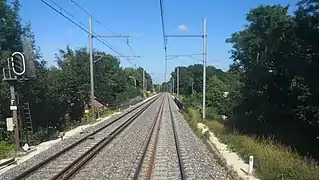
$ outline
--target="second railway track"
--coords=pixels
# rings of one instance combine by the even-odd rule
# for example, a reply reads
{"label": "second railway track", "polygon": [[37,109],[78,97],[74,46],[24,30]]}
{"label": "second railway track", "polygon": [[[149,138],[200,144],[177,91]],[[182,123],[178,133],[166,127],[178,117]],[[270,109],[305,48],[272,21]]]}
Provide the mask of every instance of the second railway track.
{"label": "second railway track", "polygon": [[72,144],[43,161],[32,167],[20,174],[10,179],[16,180],[25,179],[67,179],[70,177],[106,145],[113,139],[123,130],[129,125],[147,109],[157,100],[159,96],[154,98],[153,98],[145,103],[141,104],[116,118],[105,125],[101,127]]}

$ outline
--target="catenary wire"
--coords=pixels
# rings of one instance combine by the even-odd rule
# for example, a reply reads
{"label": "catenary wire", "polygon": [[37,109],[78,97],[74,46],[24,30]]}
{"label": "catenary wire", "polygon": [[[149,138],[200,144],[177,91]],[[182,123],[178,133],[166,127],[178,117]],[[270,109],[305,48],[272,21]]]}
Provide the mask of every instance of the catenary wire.
{"label": "catenary wire", "polygon": [[[102,26],[109,31],[112,35],[116,35],[110,28],[103,24],[96,18],[90,13],[82,6],[73,0],[70,0],[70,1],[85,13],[89,16],[93,18],[92,19],[100,25]],[[125,40],[121,38],[127,45],[129,48],[133,56],[136,56],[133,50],[133,49],[127,39],[125,39]]]}
{"label": "catenary wire", "polygon": [[161,20],[162,30],[164,45],[165,61],[165,66],[164,81],[166,81],[167,67],[167,40],[165,34],[165,28],[164,19],[163,6],[163,2],[164,1],[160,0],[160,8]]}
{"label": "catenary wire", "polygon": [[[90,34],[90,32],[86,29],[73,20],[57,9],[51,5],[46,1],[45,0],[41,0],[41,2],[42,2],[46,5],[53,10],[58,13],[66,19],[88,34]],[[120,52],[111,46],[111,45],[97,37],[96,38],[96,34],[92,32],[92,34],[95,38],[97,40],[101,43],[106,46],[114,52],[120,56],[124,56],[124,54]],[[133,64],[129,59],[125,59],[132,65],[135,66],[135,64]],[[63,7],[58,6],[59,8],[65,12],[68,12],[62,8]],[[66,13],[69,14],[71,13]],[[56,6],[56,3],[55,4]]]}

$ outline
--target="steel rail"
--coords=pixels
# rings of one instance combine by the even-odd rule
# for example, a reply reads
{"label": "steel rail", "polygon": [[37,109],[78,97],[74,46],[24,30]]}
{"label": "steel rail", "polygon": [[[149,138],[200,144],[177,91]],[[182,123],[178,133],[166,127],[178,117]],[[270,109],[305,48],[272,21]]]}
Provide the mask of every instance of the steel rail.
{"label": "steel rail", "polygon": [[[155,161],[156,152],[159,135],[164,109],[165,104],[168,103],[169,111],[170,113],[172,126],[175,145],[177,155],[180,174],[180,179],[182,180],[186,180],[186,175],[182,161],[182,157],[181,153],[180,146],[176,129],[175,121],[171,107],[171,102],[169,97],[168,97],[166,93],[165,96],[156,117],[156,121],[154,122],[150,133],[149,134],[147,141],[143,149],[143,152],[141,158],[139,159],[137,168],[132,179],[134,180],[138,180],[141,171],[145,162],[145,157],[148,152],[151,140],[155,135],[154,143],[150,153],[151,153],[147,168],[146,175],[146,180],[150,180],[152,177],[152,173]],[[154,133],[156,125],[157,126],[156,133],[155,131]],[[167,101],[165,101],[166,99],[167,97]]]}
{"label": "steel rail", "polygon": [[29,176],[39,169],[52,161],[63,154],[72,149],[83,142],[99,132],[103,130],[121,119],[128,115],[132,112],[136,110],[146,104],[145,108],[146,107],[147,107],[157,100],[160,96],[161,95],[158,95],[154,97],[126,112],[122,114],[121,115],[105,125],[90,133],[84,137],[60,151],[46,159],[47,160],[42,161],[34,166],[15,177],[11,180],[19,180],[27,177],[28,176]]}
{"label": "steel rail", "polygon": [[[148,148],[150,143],[153,136],[154,131],[157,124],[157,137],[160,128],[162,116],[163,115],[164,105],[165,97],[164,97],[159,109],[158,113],[157,114],[154,122],[150,131],[149,135],[147,139],[147,141],[143,149],[143,152],[141,158],[139,159],[137,168],[132,179],[134,180],[138,180],[138,178],[142,169],[144,160],[147,153]],[[158,137],[155,138],[158,139]]]}
{"label": "steel rail", "polygon": [[[154,165],[156,153],[157,146],[159,135],[160,130],[161,128],[162,116],[161,116],[158,123],[157,130],[155,135],[155,139],[152,150],[150,159],[147,170],[146,174],[146,178],[147,180],[151,180],[152,176],[152,173]],[[163,107],[161,115],[163,115],[164,107],[164,105],[163,106]],[[163,105],[164,103],[165,105],[165,98],[164,96]]]}
{"label": "steel rail", "polygon": [[171,107],[170,99],[168,96],[169,109],[171,117],[171,119],[174,135],[176,149],[179,163],[180,174],[181,180],[186,180],[186,175],[185,173],[183,164],[182,159],[180,148],[180,146],[178,136],[176,129],[175,121]]}
{"label": "steel rail", "polygon": [[135,114],[126,121],[124,122],[118,127],[105,137],[92,147],[83,154],[78,158],[71,163],[61,171],[53,177],[52,176],[51,180],[58,180],[56,179],[62,180],[66,180],[70,178],[98,153],[118,135],[136,119],[151,106],[156,99],[155,100],[148,104]]}

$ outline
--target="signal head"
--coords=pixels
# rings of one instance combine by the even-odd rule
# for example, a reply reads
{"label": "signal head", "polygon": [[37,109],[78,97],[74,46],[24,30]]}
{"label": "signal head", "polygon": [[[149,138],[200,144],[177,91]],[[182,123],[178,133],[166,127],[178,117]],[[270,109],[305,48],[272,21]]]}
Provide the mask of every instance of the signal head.
{"label": "signal head", "polygon": [[20,52],[14,52],[11,56],[12,69],[15,74],[19,76],[23,75],[25,73],[26,69],[25,59],[23,54]]}

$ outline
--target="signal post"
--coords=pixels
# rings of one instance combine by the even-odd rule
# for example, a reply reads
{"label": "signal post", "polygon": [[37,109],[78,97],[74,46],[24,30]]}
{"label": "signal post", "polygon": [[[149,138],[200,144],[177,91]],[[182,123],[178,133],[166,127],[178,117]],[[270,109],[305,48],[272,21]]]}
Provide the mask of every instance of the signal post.
{"label": "signal post", "polygon": [[24,56],[21,52],[14,52],[11,56],[7,61],[7,68],[3,68],[3,76],[4,76],[3,80],[8,82],[10,86],[10,94],[11,98],[10,105],[10,109],[12,112],[12,118],[7,118],[7,130],[10,131],[14,131],[14,134],[16,146],[19,151],[21,147],[20,129],[19,125],[20,125],[18,117],[18,108],[19,106],[17,98],[17,93],[15,90],[15,88],[17,84],[19,79],[25,79],[24,75],[26,71],[26,64]]}

